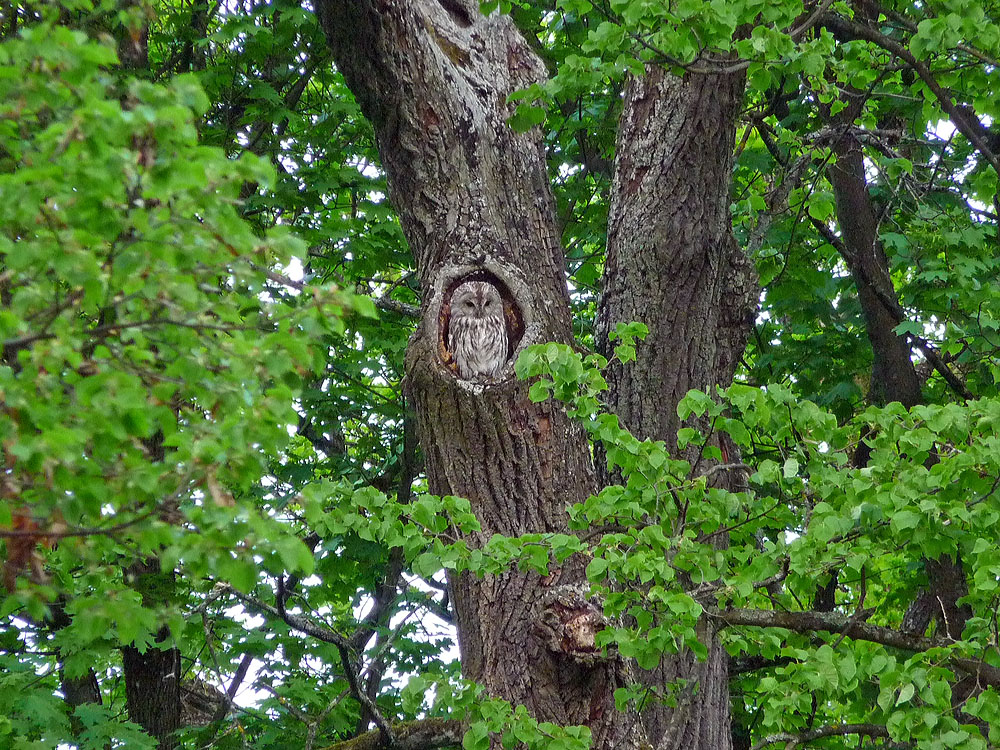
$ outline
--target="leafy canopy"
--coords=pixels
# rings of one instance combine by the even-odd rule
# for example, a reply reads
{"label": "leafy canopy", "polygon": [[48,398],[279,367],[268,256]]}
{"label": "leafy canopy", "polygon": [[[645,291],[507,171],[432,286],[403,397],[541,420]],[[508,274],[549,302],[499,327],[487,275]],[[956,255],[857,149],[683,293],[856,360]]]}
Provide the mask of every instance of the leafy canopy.
{"label": "leafy canopy", "polygon": [[[1000,702],[987,670],[971,693],[955,680],[974,663],[997,669],[999,445],[996,174],[924,78],[884,41],[900,45],[958,103],[993,123],[1000,35],[993,5],[962,0],[872,5],[878,39],[847,38],[834,22],[816,25],[815,12],[866,24],[871,19],[844,3],[654,2],[635,0],[498,3],[534,41],[553,75],[546,84],[520,93],[513,127],[541,127],[563,226],[578,339],[589,347],[603,257],[611,160],[624,76],[656,63],[676,72],[744,67],[749,80],[733,185],[733,225],[762,275],[762,307],[735,386],[685,398],[679,455],[635,437],[601,406],[606,361],[552,344],[525,352],[516,366],[534,400],[556,399],[579,418],[623,480],[569,510],[580,535],[496,537],[471,550],[456,533],[478,528],[467,500],[428,496],[401,388],[402,358],[419,295],[409,253],[389,203],[370,128],[334,69],[313,14],[294,2],[162,3],[153,8],[16,6],[0,31],[0,459],[0,514],[8,592],[0,613],[0,745],[16,747],[149,747],[153,741],[126,718],[121,647],[180,649],[184,685],[240,686],[235,714],[185,725],[185,747],[327,747],[370,726],[349,678],[361,678],[383,716],[397,720],[456,717],[470,720],[464,747],[487,748],[491,733],[534,747],[583,747],[587,729],[546,725],[459,680],[442,570],[495,574],[514,564],[543,574],[572,554],[589,555],[588,576],[609,617],[601,643],[645,667],[684,647],[701,655],[700,623],[715,622],[730,653],[735,720],[756,741],[847,725],[873,726],[870,742],[910,743],[922,748],[979,748],[1000,742]],[[844,110],[844,91],[865,94],[851,126],[860,129],[891,282],[905,314],[897,333],[932,344],[977,398],[967,401],[922,360],[924,407],[867,406],[871,355],[853,278],[837,243],[842,230],[829,177],[831,120]],[[908,605],[929,583],[925,559],[960,559],[968,573],[968,622],[961,640],[944,639],[940,623],[915,634],[901,630]],[[714,486],[720,434],[740,449],[739,492]],[[149,24],[148,65],[125,70],[116,55],[138,24]],[[93,673],[103,702],[69,706],[59,691]],[[675,685],[653,694],[635,684],[616,694],[621,708],[676,698]],[[617,331],[615,358],[628,365],[645,333],[637,324]],[[137,582],[132,565],[154,557],[168,574]],[[807,623],[818,589],[832,584],[832,608]],[[855,747],[858,740],[834,735],[818,740],[825,747]],[[399,594],[379,593],[396,570]],[[864,467],[854,460],[862,442],[871,450]]]}

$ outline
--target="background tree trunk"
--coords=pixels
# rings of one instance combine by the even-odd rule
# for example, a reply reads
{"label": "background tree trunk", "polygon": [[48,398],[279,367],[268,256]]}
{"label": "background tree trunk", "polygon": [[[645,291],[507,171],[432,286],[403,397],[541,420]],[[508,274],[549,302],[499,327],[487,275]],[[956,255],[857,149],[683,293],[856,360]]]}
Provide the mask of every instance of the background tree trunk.
{"label": "background tree trunk", "polygon": [[861,144],[852,133],[853,123],[861,111],[864,101],[862,92],[852,91],[844,109],[832,119],[831,126],[841,131],[833,140],[832,148],[837,158],[828,171],[836,203],[836,214],[842,237],[836,245],[848,266],[855,284],[873,356],[869,399],[877,405],[898,401],[909,408],[922,402],[921,387],[906,338],[894,332],[903,317],[878,233],[880,219],[872,202],[865,175],[864,157]]}
{"label": "background tree trunk", "polygon": [[[129,718],[158,741],[160,750],[168,750],[177,746],[175,734],[181,723],[181,694],[180,690],[181,662],[179,649],[173,647],[159,648],[149,645],[141,651],[134,646],[129,645],[122,648],[127,707]],[[142,596],[145,604],[151,607],[171,598],[175,583],[173,571],[163,572],[157,557],[135,562],[128,567],[126,573]],[[167,643],[171,637],[170,630],[165,624],[157,634],[157,643]]]}

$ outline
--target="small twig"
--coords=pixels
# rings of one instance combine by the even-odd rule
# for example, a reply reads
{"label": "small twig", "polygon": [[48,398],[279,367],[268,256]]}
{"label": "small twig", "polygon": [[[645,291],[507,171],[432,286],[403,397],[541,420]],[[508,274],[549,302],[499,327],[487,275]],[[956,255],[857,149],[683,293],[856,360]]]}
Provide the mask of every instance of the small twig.
{"label": "small twig", "polygon": [[344,690],[335,698],[328,703],[324,708],[308,726],[307,736],[304,745],[303,750],[312,750],[315,743],[316,735],[320,726],[332,711],[349,694],[349,690]]}
{"label": "small twig", "polygon": [[380,732],[385,747],[392,748],[396,745],[395,737],[391,728],[373,700],[368,696],[359,683],[357,672],[351,659],[350,648],[345,644],[337,646],[352,695],[360,703]]}
{"label": "small twig", "polygon": [[0,529],[0,538],[22,538],[31,537],[41,539],[57,539],[75,537],[82,537],[113,534],[142,522],[158,512],[158,506],[128,521],[104,528],[93,527],[69,529],[64,531],[48,531],[40,529]]}
{"label": "small twig", "polygon": [[63,530],[19,529],[0,529],[0,538],[19,538],[32,537],[40,539],[55,539],[75,537],[82,537],[113,534],[131,527],[148,519],[162,510],[176,500],[186,491],[191,474],[188,472],[181,477],[180,485],[176,491],[159,502],[149,510],[132,519],[105,528],[95,527],[75,528]]}
{"label": "small twig", "polygon": [[792,39],[797,41],[799,37],[811,28],[822,14],[828,10],[835,0],[824,0],[824,2],[814,9],[806,19],[798,26],[789,32],[789,35]]}
{"label": "small twig", "polygon": [[[214,633],[208,619],[207,613],[203,610],[201,614],[205,639],[205,644],[208,650],[212,663],[212,669],[215,677],[219,685],[225,685],[220,666],[215,649],[212,643],[214,637]],[[216,711],[212,718],[216,721],[216,715],[220,719],[225,717],[226,713],[231,710],[235,710],[236,706],[232,696],[228,691],[223,693],[225,700]]]}
{"label": "small twig", "polygon": [[265,603],[254,597],[244,594],[227,584],[222,584],[225,590],[252,610],[262,614],[266,614],[283,621],[295,630],[324,642],[339,646],[350,647],[347,639],[335,631],[324,626],[316,624],[307,618],[286,612],[282,613],[279,609]]}
{"label": "small twig", "polygon": [[[867,579],[866,568],[862,565],[860,584],[860,593],[856,609],[850,620],[838,639],[832,646],[835,651],[849,634],[850,635],[852,628],[860,621],[866,620],[873,613],[874,609],[864,610],[864,602],[867,592]],[[835,582],[836,572],[833,573]]]}
{"label": "small twig", "polygon": [[300,291],[304,291],[307,286],[305,283],[295,280],[285,275],[281,274],[269,269],[261,269],[254,266],[257,270],[262,271],[269,280],[287,287]]}
{"label": "small twig", "polygon": [[385,747],[395,747],[395,739],[389,725],[376,706],[358,684],[357,672],[350,657],[352,649],[350,640],[329,628],[317,624],[305,617],[299,616],[269,605],[252,596],[243,594],[230,586],[224,585],[227,591],[251,609],[261,613],[265,613],[283,621],[294,629],[321,641],[335,645],[340,653],[346,676],[351,689],[351,694],[369,713],[373,721],[382,733]]}

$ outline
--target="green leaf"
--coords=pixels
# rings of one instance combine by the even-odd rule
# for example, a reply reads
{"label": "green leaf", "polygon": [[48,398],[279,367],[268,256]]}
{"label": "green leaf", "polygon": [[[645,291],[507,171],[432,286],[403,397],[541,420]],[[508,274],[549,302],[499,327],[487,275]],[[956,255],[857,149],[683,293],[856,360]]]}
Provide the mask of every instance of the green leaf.
{"label": "green leaf", "polygon": [[608,561],[603,558],[594,558],[587,564],[586,571],[587,580],[591,582],[598,582],[603,580],[605,574],[608,569]]}
{"label": "green leaf", "polygon": [[547,380],[538,380],[531,385],[528,392],[529,398],[533,403],[538,403],[546,400],[551,396],[552,382]]}
{"label": "green leaf", "polygon": [[487,750],[489,747],[489,733],[485,725],[481,723],[472,723],[463,737],[462,746],[465,750]]}
{"label": "green leaf", "polygon": [[906,683],[901,689],[895,703],[896,707],[910,701],[914,695],[915,691],[915,686],[911,683]]}

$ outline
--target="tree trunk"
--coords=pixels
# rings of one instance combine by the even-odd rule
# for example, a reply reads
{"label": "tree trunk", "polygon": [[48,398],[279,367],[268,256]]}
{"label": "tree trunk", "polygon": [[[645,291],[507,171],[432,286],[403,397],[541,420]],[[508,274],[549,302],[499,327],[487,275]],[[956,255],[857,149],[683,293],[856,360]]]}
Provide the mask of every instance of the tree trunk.
{"label": "tree trunk", "polygon": [[[564,263],[539,133],[516,134],[507,127],[508,94],[541,78],[544,69],[506,16],[482,17],[474,0],[325,0],[316,8],[342,73],[374,126],[392,198],[412,249],[424,292],[422,320],[407,352],[407,373],[432,492],[469,497],[483,529],[467,541],[478,546],[493,533],[566,532],[565,506],[589,496],[597,486],[585,435],[556,405],[531,403],[507,366],[498,383],[460,381],[450,364],[445,338],[450,293],[465,278],[489,279],[501,290],[513,339],[511,361],[526,344],[572,340]],[[757,299],[753,271],[732,239],[728,209],[735,121],[742,99],[741,75],[679,81],[654,70],[630,86],[623,118],[600,331],[605,338],[617,321],[645,320],[653,331],[635,366],[612,370],[612,404],[626,425],[641,435],[676,440],[676,401],[690,388],[729,382]],[[635,717],[614,710],[613,692],[629,670],[615,658],[598,658],[579,623],[600,627],[600,611],[585,599],[581,560],[572,559],[546,577],[515,571],[483,579],[462,576],[452,581],[464,674],[496,695],[528,707],[536,719],[591,726],[595,748],[625,748],[650,743],[665,747],[724,748],[731,746],[725,658],[712,631],[703,632],[711,657],[700,665],[687,654],[664,664],[653,680],[684,678],[697,683],[673,713],[656,707],[645,718],[648,738]]]}
{"label": "tree trunk", "polygon": [[[587,498],[597,487],[585,433],[554,404],[531,404],[525,384],[515,381],[510,363],[527,344],[573,340],[564,259],[539,131],[517,134],[505,124],[513,109],[506,96],[544,76],[544,68],[507,16],[482,17],[474,0],[327,0],[316,7],[340,69],[373,124],[392,199],[414,255],[423,290],[422,319],[407,352],[407,386],[413,402],[431,492],[469,498],[483,529],[465,541],[478,547],[493,534],[516,535],[528,532],[568,532],[566,506]],[[613,690],[624,681],[624,666],[616,657],[600,658],[589,641],[602,615],[582,594],[584,560],[570,559],[546,577],[517,570],[483,578],[457,576],[452,583],[463,672],[493,695],[526,706],[537,720],[590,726],[596,749],[637,747],[637,722],[614,710]],[[490,281],[502,292],[511,340],[511,360],[492,382],[464,381],[457,376],[444,341],[451,293],[461,281],[472,278]]]}
{"label": "tree trunk", "polygon": [[644,321],[651,331],[636,353],[636,361],[627,365],[614,364],[608,373],[609,405],[626,427],[639,437],[663,440],[672,448],[680,425],[675,406],[689,389],[709,390],[718,383],[728,385],[746,342],[757,300],[756,278],[753,267],[733,238],[729,211],[736,118],[742,105],[743,74],[671,76],[658,69],[650,69],[644,78],[629,81],[619,130],[602,297],[597,316],[597,339],[604,347],[617,322]]}
{"label": "tree trunk", "polygon": [[[869,399],[877,405],[899,402],[908,408],[923,403],[922,390],[907,338],[896,333],[895,327],[905,319],[890,272],[888,260],[879,238],[879,219],[865,175],[863,147],[851,129],[865,102],[861,92],[852,91],[846,107],[833,120],[834,126],[843,129],[831,146],[838,159],[829,169],[842,239],[836,246],[850,269],[859,300],[873,354]],[[903,620],[903,630],[924,633],[933,619],[937,618],[939,634],[958,641],[972,613],[971,605],[958,603],[969,594],[967,577],[960,554],[923,560],[928,585],[909,606]],[[970,675],[953,684],[955,710],[980,689]],[[867,464],[870,449],[862,441],[854,458],[858,465]],[[967,723],[971,717],[960,715],[959,720]],[[928,463],[937,462],[933,454]]]}
{"label": "tree trunk", "polygon": [[863,102],[859,97],[840,113],[835,126],[843,128],[843,134],[834,140],[832,147],[837,159],[828,172],[833,189],[842,239],[841,249],[852,274],[873,352],[870,399],[880,406],[897,400],[909,408],[922,402],[920,382],[911,358],[910,348],[905,338],[894,331],[903,318],[889,271],[888,262],[878,237],[879,219],[872,203],[866,180],[863,153],[860,142],[849,132]]}
{"label": "tree trunk", "polygon": [[[170,750],[177,746],[176,732],[181,726],[181,696],[180,687],[181,669],[180,650],[174,647],[159,648],[147,646],[141,650],[132,645],[122,645],[122,658],[128,717],[157,741],[160,750]],[[147,10],[136,0],[121,0],[119,5],[122,10],[136,13],[129,24],[113,26],[118,42],[118,52],[122,68],[137,75],[148,74],[150,69],[148,52],[149,28]],[[174,571],[163,571],[157,556],[131,562],[125,569],[125,579],[139,592],[146,607],[156,608],[172,597],[175,585]],[[155,156],[155,145],[150,137],[135,137],[131,146],[143,163],[152,163]],[[143,441],[152,461],[163,461],[166,453],[162,432]],[[169,643],[172,635],[168,626],[163,625],[156,634],[156,644]],[[165,520],[176,510],[176,500],[159,510]]]}
{"label": "tree trunk", "polygon": [[[717,384],[728,385],[745,344],[758,298],[754,268],[733,238],[729,210],[736,118],[742,106],[743,74],[671,76],[652,67],[643,78],[629,81],[618,136],[603,292],[597,319],[598,340],[608,354],[614,347],[607,339],[617,324],[636,320],[647,324],[650,333],[636,352],[636,362],[610,367],[608,405],[634,435],[675,444],[679,422],[676,405],[690,388],[711,391]],[[645,683],[660,686],[682,677],[689,685],[675,710],[656,703],[644,711],[643,719],[650,742],[658,748],[731,748],[727,658],[713,630],[708,626],[699,636],[710,652],[707,661],[699,664],[690,653],[664,658],[659,668],[643,675]]]}
{"label": "tree trunk", "polygon": [[[102,700],[99,683],[94,668],[89,668],[86,674],[72,677],[66,674],[64,654],[60,648],[59,661],[60,689],[65,701],[71,712],[71,723],[74,737],[78,737],[84,728],[76,716],[72,712],[78,707],[85,704],[101,704]],[[71,619],[65,609],[67,601],[64,596],[60,596],[51,606],[49,612],[51,632],[55,633],[71,624]]]}

